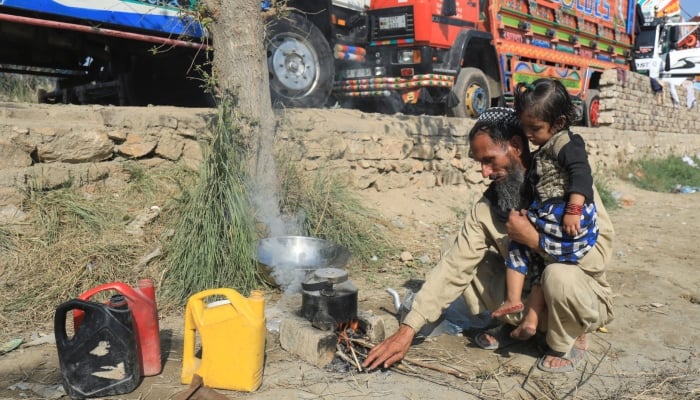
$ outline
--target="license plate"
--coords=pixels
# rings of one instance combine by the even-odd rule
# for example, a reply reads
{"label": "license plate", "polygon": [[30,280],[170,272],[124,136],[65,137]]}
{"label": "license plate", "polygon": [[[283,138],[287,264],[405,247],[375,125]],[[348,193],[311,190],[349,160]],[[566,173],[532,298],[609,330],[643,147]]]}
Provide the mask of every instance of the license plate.
{"label": "license plate", "polygon": [[380,17],[379,20],[379,26],[380,30],[402,29],[406,27],[406,15],[402,15],[398,16]]}
{"label": "license plate", "polygon": [[354,79],[367,77],[371,76],[371,69],[367,68],[361,68],[359,69],[349,69],[345,71],[344,72],[345,78],[348,79]]}

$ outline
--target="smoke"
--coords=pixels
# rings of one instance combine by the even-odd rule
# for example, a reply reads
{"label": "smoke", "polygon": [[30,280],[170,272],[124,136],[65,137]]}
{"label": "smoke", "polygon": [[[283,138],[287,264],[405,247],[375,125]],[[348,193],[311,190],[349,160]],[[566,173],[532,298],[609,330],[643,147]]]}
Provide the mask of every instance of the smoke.
{"label": "smoke", "polygon": [[[300,217],[284,215],[280,212],[280,203],[279,182],[277,172],[277,165],[274,155],[274,141],[275,131],[274,126],[271,130],[261,129],[253,160],[253,175],[251,191],[251,199],[256,211],[256,219],[265,226],[269,238],[282,238],[288,235],[299,235],[301,231]],[[289,257],[290,250],[285,241],[261,240],[258,247],[258,255],[259,261],[268,267],[270,275],[279,286],[287,293],[299,292],[305,273],[305,268],[292,261]]]}
{"label": "smoke", "polygon": [[317,268],[318,261],[313,260],[312,249],[306,244],[303,237],[285,236],[272,236],[260,241],[258,247],[258,260],[270,268],[270,274],[276,284],[287,294],[298,293],[301,289],[301,284],[308,273]]}

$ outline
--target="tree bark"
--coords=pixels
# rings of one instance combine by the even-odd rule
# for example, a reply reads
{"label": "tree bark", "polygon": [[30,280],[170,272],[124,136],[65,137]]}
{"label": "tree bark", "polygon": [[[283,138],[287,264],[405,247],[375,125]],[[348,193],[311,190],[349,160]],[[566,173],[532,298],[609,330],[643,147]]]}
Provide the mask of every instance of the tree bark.
{"label": "tree bark", "polygon": [[206,0],[207,7],[213,12],[215,19],[209,28],[213,37],[214,55],[213,71],[220,90],[230,90],[238,96],[238,107],[241,113],[253,119],[258,119],[264,116],[268,117],[272,115],[264,40],[264,30],[259,1],[241,0],[226,1],[221,5],[222,0]]}
{"label": "tree bark", "polygon": [[213,75],[216,80],[219,93],[228,92],[234,94],[236,101],[235,105],[246,123],[243,132],[250,150],[249,165],[250,175],[253,185],[252,200],[266,225],[270,226],[271,222],[265,219],[279,220],[277,181],[274,153],[275,116],[271,104],[263,19],[259,0],[205,0],[205,5],[212,13],[214,20],[210,27],[214,51],[213,64]]}

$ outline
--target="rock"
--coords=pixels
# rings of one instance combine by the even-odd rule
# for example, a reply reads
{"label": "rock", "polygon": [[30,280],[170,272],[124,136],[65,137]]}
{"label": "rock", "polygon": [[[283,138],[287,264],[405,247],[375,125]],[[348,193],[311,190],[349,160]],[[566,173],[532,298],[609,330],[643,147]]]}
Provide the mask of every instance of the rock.
{"label": "rock", "polygon": [[280,331],[280,346],[285,350],[316,366],[322,367],[330,363],[335,356],[338,339],[337,335],[331,331],[323,331],[312,327],[310,321],[295,317],[289,317],[281,320]]}
{"label": "rock", "polygon": [[158,216],[160,212],[160,208],[157,206],[152,206],[151,208],[140,214],[132,221],[127,225],[126,229],[126,233],[133,236],[144,236],[143,227],[149,223]]}
{"label": "rock", "polygon": [[73,128],[69,129],[58,130],[52,137],[45,136],[46,142],[37,145],[37,158],[42,162],[52,162],[81,163],[103,161],[112,157],[114,148],[114,144],[104,132],[96,129],[83,129]]}
{"label": "rock", "polygon": [[15,205],[11,204],[0,208],[0,224],[4,225],[8,225],[20,223],[26,221],[28,218],[28,214],[24,212],[19,208]]}
{"label": "rock", "polygon": [[174,136],[165,136],[160,138],[155,149],[155,154],[165,159],[173,161],[177,161],[181,157],[183,150],[184,146],[184,142],[178,138]]}
{"label": "rock", "polygon": [[0,158],[0,170],[10,168],[26,167],[32,165],[31,155],[19,147],[0,139],[0,154],[3,154]]}
{"label": "rock", "polygon": [[202,150],[198,142],[193,141],[189,141],[184,144],[182,156],[180,161],[190,170],[197,171],[203,160]]}
{"label": "rock", "polygon": [[124,156],[131,158],[141,158],[151,153],[156,148],[158,141],[140,134],[134,133],[129,133],[125,142],[117,147],[117,151]]}

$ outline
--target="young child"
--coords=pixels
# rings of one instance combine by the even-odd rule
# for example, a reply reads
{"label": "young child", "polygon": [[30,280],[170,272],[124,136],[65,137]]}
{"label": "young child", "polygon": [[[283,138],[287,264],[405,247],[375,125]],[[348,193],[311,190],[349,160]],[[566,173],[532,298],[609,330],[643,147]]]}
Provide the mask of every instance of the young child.
{"label": "young child", "polygon": [[521,297],[526,274],[531,273],[534,277],[526,313],[519,327],[511,333],[513,337],[524,340],[535,334],[539,318],[545,307],[544,298],[539,281],[545,265],[555,262],[562,263],[576,263],[594,246],[598,233],[596,218],[596,209],[593,199],[593,180],[583,139],[568,129],[576,117],[576,108],[562,83],[553,79],[539,79],[531,84],[519,83],[516,88],[515,109],[523,129],[530,142],[539,148],[533,153],[532,162],[523,185],[523,204],[528,204],[527,215],[540,235],[540,247],[544,252],[539,254],[512,240],[506,262],[507,268],[506,275],[507,291],[505,303],[491,314],[495,317],[523,311],[524,307]]}

